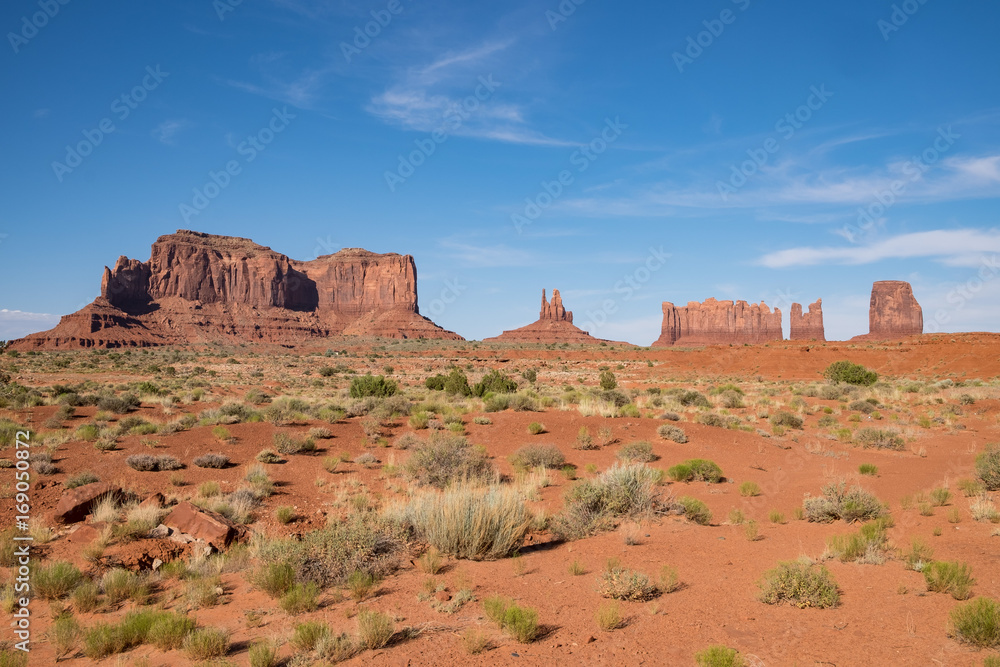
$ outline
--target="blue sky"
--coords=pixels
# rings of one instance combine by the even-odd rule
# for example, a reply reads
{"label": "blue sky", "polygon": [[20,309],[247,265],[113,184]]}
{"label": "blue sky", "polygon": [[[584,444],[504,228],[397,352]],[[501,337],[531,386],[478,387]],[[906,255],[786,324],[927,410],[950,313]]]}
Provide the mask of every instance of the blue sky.
{"label": "blue sky", "polygon": [[926,331],[1000,330],[1000,76],[1000,3],[964,1],[803,3],[717,0],[709,3],[507,2],[184,0],[168,3],[86,3],[79,0],[13,0],[0,9],[5,34],[2,179],[5,204],[0,212],[0,339],[46,328],[98,295],[102,268],[122,254],[145,261],[155,237],[182,228],[247,237],[300,260],[352,246],[416,256],[421,312],[472,340],[536,320],[541,288],[559,288],[578,323],[601,337],[648,345],[660,334],[660,302],[734,298],[780,306],[787,317],[790,302],[823,299],[828,339],[866,333],[868,297],[873,280],[908,279],[925,310]]}

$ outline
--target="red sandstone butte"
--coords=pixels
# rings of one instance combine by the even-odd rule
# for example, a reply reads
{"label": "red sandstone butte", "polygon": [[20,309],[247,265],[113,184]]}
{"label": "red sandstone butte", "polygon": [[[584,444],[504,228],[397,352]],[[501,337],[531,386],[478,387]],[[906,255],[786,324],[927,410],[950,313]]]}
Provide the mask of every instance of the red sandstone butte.
{"label": "red sandstone butte", "polygon": [[539,318],[536,322],[520,328],[503,332],[500,336],[484,339],[484,342],[512,342],[592,344],[608,343],[613,341],[606,341],[593,337],[587,332],[573,325],[573,313],[565,309],[558,289],[554,289],[551,303],[547,299],[543,288]]}
{"label": "red sandstone butte", "polygon": [[807,313],[803,314],[802,307],[800,303],[793,303],[791,307],[789,340],[810,340],[825,341],[822,307],[822,298],[809,305]]}
{"label": "red sandstone butte", "polygon": [[869,320],[870,330],[868,334],[855,337],[851,340],[881,340],[899,338],[923,334],[923,320],[922,309],[914,297],[911,285],[904,281],[876,281],[873,285],[870,303]]}
{"label": "red sandstone butte", "polygon": [[703,303],[689,302],[686,307],[677,307],[669,302],[662,303],[663,317],[660,337],[652,344],[656,347],[698,345],[759,343],[782,340],[782,317],[780,309],[775,308],[773,313],[765,303],[749,304],[744,301],[719,301],[710,297]]}
{"label": "red sandstone butte", "polygon": [[114,268],[104,268],[100,297],[80,311],[63,317],[53,330],[30,335],[13,343],[14,349],[99,347],[141,347],[166,344],[226,341],[296,344],[330,336],[345,335],[366,337],[462,339],[457,334],[442,329],[418,313],[416,265],[411,255],[379,254],[360,249],[347,249],[309,261],[294,260],[245,238],[220,236],[179,229],[178,233],[162,236],[154,243],[147,263],[120,256]]}

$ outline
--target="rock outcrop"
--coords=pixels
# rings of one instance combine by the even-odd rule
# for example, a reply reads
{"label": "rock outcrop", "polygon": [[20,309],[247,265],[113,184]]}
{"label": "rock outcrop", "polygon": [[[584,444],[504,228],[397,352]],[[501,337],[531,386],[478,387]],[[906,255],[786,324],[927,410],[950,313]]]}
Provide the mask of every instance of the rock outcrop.
{"label": "rock outcrop", "polygon": [[516,342],[545,343],[597,344],[613,342],[596,338],[573,324],[573,313],[565,309],[558,289],[553,290],[552,302],[547,300],[545,291],[543,288],[540,315],[536,322],[520,328],[503,332],[500,336],[484,339],[484,342]]}
{"label": "rock outcrop", "polygon": [[807,313],[803,314],[802,307],[800,303],[792,303],[790,317],[790,327],[789,340],[810,340],[825,341],[822,307],[822,298],[809,305]]}
{"label": "rock outcrop", "polygon": [[659,346],[759,343],[782,340],[782,317],[780,309],[776,308],[772,311],[765,303],[749,304],[744,301],[718,301],[712,297],[703,302],[689,302],[686,307],[678,307],[669,302],[662,303],[663,317],[660,336],[652,345]]}
{"label": "rock outcrop", "polygon": [[213,341],[265,342],[295,345],[316,338],[341,335],[369,337],[462,339],[456,334],[444,330],[419,314],[417,303],[417,280],[415,263],[411,255],[379,254],[360,249],[347,249],[309,261],[297,261],[247,239],[180,230],[175,234],[162,236],[153,244],[149,262],[120,257],[113,268],[104,268],[100,297],[82,310],[63,317],[55,328],[14,342],[14,348],[125,347]]}
{"label": "rock outcrop", "polygon": [[873,285],[870,302],[869,321],[869,333],[852,339],[853,340],[880,340],[893,339],[923,334],[923,320],[922,309],[914,297],[911,285],[904,281],[876,281]]}

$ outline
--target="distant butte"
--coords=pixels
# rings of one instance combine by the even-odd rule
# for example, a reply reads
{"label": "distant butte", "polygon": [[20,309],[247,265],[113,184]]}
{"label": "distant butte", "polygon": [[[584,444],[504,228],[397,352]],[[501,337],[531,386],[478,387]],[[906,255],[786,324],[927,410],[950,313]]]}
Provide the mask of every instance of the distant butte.
{"label": "distant butte", "polygon": [[904,281],[878,281],[873,284],[870,302],[869,322],[870,330],[868,334],[855,337],[851,340],[882,340],[900,338],[923,334],[923,320],[922,309],[914,297],[911,285]]}
{"label": "distant butte", "polygon": [[114,268],[105,268],[98,299],[74,314],[64,316],[53,330],[30,335],[11,344],[16,349],[110,347],[132,347],[224,341],[277,343],[291,345],[337,335],[398,338],[430,338],[462,340],[457,334],[443,329],[418,313],[416,266],[411,255],[379,254],[360,249],[347,249],[309,261],[296,261],[248,239],[180,230],[175,234],[161,236],[152,246],[150,259],[146,263],[120,256]]}
{"label": "distant butte", "polygon": [[573,325],[573,313],[565,309],[559,290],[554,289],[551,302],[547,300],[545,290],[543,289],[539,318],[536,322],[520,328],[503,332],[500,336],[484,339],[484,342],[543,343],[599,344],[612,342],[595,338],[585,331]]}
{"label": "distant butte", "polygon": [[807,313],[803,314],[802,307],[800,303],[793,303],[791,307],[789,340],[809,340],[826,341],[825,336],[822,307],[822,298],[809,305]]}
{"label": "distant butte", "polygon": [[703,303],[689,302],[686,307],[678,307],[668,301],[662,304],[663,318],[660,337],[652,344],[656,347],[698,345],[759,343],[782,340],[782,317],[780,309],[775,308],[773,312],[765,303],[749,305],[746,301],[719,301],[710,297]]}

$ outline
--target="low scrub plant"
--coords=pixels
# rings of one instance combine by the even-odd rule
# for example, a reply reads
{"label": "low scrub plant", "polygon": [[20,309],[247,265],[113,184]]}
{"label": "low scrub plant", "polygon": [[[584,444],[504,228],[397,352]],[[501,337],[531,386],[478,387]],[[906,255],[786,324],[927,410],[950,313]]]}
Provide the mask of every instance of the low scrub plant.
{"label": "low scrub plant", "polygon": [[34,573],[31,582],[34,591],[44,599],[54,600],[63,598],[70,594],[83,580],[83,575],[74,565],[65,561],[55,561],[49,564],[40,566]]}
{"label": "low scrub plant", "polygon": [[695,659],[697,667],[744,667],[746,664],[742,656],[737,650],[721,645],[712,645],[695,654]]}
{"label": "low scrub plant", "polygon": [[565,457],[555,445],[532,444],[521,447],[511,455],[510,462],[515,468],[523,470],[531,470],[541,467],[552,469],[561,468],[565,463]]}
{"label": "low scrub plant", "polygon": [[833,558],[837,558],[843,562],[855,562],[863,564],[881,564],[885,562],[888,549],[887,522],[883,519],[878,519],[872,522],[864,524],[856,534],[832,536],[828,541],[826,555]]}
{"label": "low scrub plant", "polygon": [[769,421],[773,427],[779,427],[796,429],[800,430],[803,429],[804,422],[802,418],[788,411],[779,411],[769,417]]}
{"label": "low scrub plant", "polygon": [[421,484],[443,489],[453,483],[462,482],[489,482],[496,479],[496,472],[486,453],[482,448],[472,445],[463,436],[448,434],[435,434],[430,440],[415,446],[404,468],[408,475]]}
{"label": "low scrub plant", "polygon": [[692,459],[667,469],[667,475],[674,481],[681,482],[702,481],[713,483],[719,483],[724,479],[722,471],[718,465],[711,461],[700,459]]}
{"label": "low scrub plant", "polygon": [[615,457],[623,463],[644,463],[653,461],[657,458],[653,451],[651,443],[644,441],[637,441],[622,445]]}
{"label": "low scrub plant", "polygon": [[658,435],[663,439],[672,441],[681,444],[688,442],[688,438],[684,430],[681,428],[672,424],[662,424],[657,430]]}
{"label": "low scrub plant", "polygon": [[972,588],[975,582],[971,575],[971,570],[966,563],[942,561],[933,561],[923,569],[923,573],[928,591],[947,593],[957,600],[965,600],[970,598],[972,594]]}
{"label": "low scrub plant", "polygon": [[973,645],[979,648],[1000,648],[1000,602],[989,598],[979,597],[952,610],[950,617],[950,634],[961,642]]}
{"label": "low scrub plant", "polygon": [[843,360],[830,364],[824,371],[824,377],[831,382],[837,384],[842,383],[863,386],[872,386],[878,379],[878,374],[862,365]]}
{"label": "low scrub plant", "polygon": [[886,508],[877,497],[857,485],[848,488],[844,480],[825,486],[822,490],[823,496],[805,498],[802,509],[809,522],[827,523],[841,519],[848,523],[878,519],[886,514]]}
{"label": "low scrub plant", "polygon": [[750,481],[741,482],[739,489],[740,495],[744,497],[755,497],[760,495],[761,491],[760,487],[756,482]]}
{"label": "low scrub plant", "polygon": [[358,641],[364,647],[370,650],[376,650],[387,645],[395,633],[395,625],[393,621],[387,614],[377,611],[367,609],[360,612],[357,617],[358,629]]}
{"label": "low scrub plant", "polygon": [[902,451],[905,447],[905,442],[901,436],[896,431],[889,429],[879,429],[870,427],[866,427],[858,430],[854,436],[857,443],[866,449],[885,449],[897,451]]}
{"label": "low scrub plant", "polygon": [[225,454],[217,453],[208,453],[195,458],[193,461],[194,465],[203,468],[221,469],[230,465],[230,460]]}
{"label": "low scrub plant", "polygon": [[538,615],[536,610],[518,605],[511,599],[496,595],[484,598],[483,605],[486,616],[495,623],[503,630],[522,643],[529,643],[535,640],[539,634]]}
{"label": "low scrub plant", "polygon": [[655,487],[660,475],[656,471],[642,464],[621,465],[617,464],[594,479],[580,480],[566,492],[564,511],[552,519],[551,529],[563,539],[576,539],[614,528],[621,519],[638,517],[654,511],[659,502]]}
{"label": "low scrub plant", "polygon": [[1000,490],[1000,444],[996,443],[987,444],[986,450],[977,456],[975,464],[976,473],[979,478],[987,489],[993,491]]}
{"label": "low scrub plant", "polygon": [[683,496],[676,501],[683,507],[685,517],[696,524],[703,525],[710,525],[712,518],[712,513],[706,504],[702,501],[689,496]]}
{"label": "low scrub plant", "polygon": [[761,591],[759,599],[766,604],[780,604],[787,603],[800,608],[814,607],[821,608],[836,607],[839,603],[839,591],[836,582],[825,567],[815,567],[799,561],[780,562],[777,567],[766,572],[759,584]]}
{"label": "low scrub plant", "polygon": [[616,565],[604,571],[598,580],[598,592],[605,597],[619,600],[644,601],[657,597],[661,592],[657,586],[651,582],[648,576],[640,572],[623,568]]}
{"label": "low scrub plant", "polygon": [[223,657],[229,652],[230,646],[229,632],[219,628],[206,627],[195,630],[186,637],[183,644],[183,651],[187,657],[193,660],[204,661]]}
{"label": "low scrub plant", "polygon": [[621,613],[620,605],[616,602],[607,602],[600,605],[595,614],[595,620],[598,626],[601,630],[609,632],[619,628],[623,625],[624,620]]}

